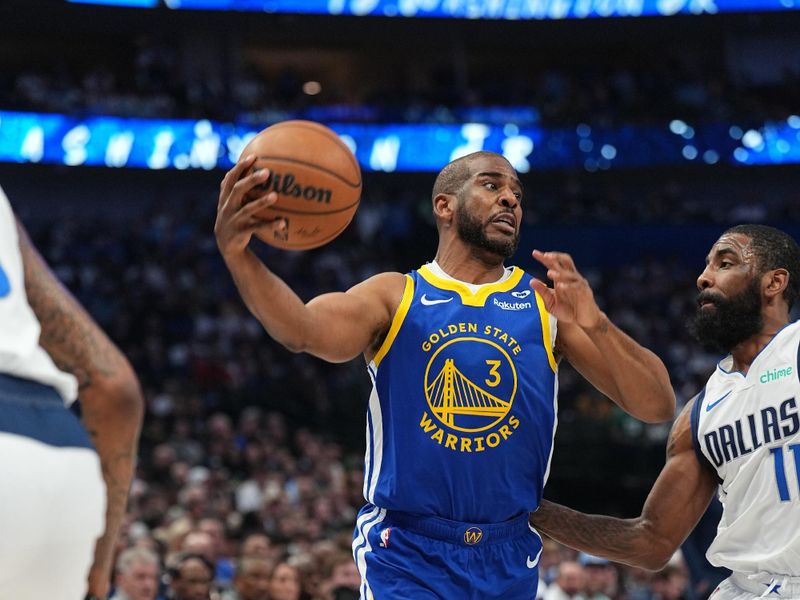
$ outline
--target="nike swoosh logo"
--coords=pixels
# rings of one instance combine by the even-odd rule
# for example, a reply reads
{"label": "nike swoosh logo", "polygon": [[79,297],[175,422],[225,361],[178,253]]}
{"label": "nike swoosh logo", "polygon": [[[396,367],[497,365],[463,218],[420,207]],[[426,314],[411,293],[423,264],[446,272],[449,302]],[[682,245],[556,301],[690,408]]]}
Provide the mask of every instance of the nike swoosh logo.
{"label": "nike swoosh logo", "polygon": [[453,297],[445,299],[428,299],[424,293],[420,300],[422,304],[427,306],[445,303],[452,301]]}
{"label": "nike swoosh logo", "polygon": [[706,407],[706,412],[710,411],[711,410],[717,405],[725,399],[734,390],[730,390],[730,391],[721,397],[717,400],[713,402],[708,404]]}
{"label": "nike swoosh logo", "polygon": [[526,561],[527,568],[532,569],[536,567],[538,563],[538,555],[536,560],[532,560],[528,554]]}

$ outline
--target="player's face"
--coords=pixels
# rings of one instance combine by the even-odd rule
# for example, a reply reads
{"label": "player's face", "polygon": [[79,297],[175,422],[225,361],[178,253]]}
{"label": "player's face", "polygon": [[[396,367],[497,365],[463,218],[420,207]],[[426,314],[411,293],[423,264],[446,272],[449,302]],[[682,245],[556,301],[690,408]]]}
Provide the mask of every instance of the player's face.
{"label": "player's face", "polygon": [[700,292],[697,298],[697,311],[689,324],[690,331],[703,346],[711,350],[728,352],[741,342],[759,333],[763,326],[761,290],[761,280],[757,267],[757,260],[750,238],[743,234],[726,234],[721,237],[712,248],[706,260],[706,267],[696,282]]}
{"label": "player's face", "polygon": [[522,213],[522,186],[515,171],[507,161],[501,157],[480,157],[472,161],[470,165],[471,176],[465,183],[458,195],[459,199],[455,216],[456,228],[461,239],[479,249],[505,258],[511,256],[517,249]]}

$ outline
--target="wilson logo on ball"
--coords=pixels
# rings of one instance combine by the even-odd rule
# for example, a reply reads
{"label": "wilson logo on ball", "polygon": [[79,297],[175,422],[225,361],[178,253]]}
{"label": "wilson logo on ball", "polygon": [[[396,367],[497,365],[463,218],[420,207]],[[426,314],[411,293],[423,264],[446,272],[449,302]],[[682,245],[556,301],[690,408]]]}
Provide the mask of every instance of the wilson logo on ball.
{"label": "wilson logo on ball", "polygon": [[296,179],[295,175],[291,173],[279,173],[273,172],[263,186],[264,190],[274,191],[281,195],[290,197],[301,198],[319,203],[331,204],[332,190],[327,188],[317,187],[310,185],[304,185]]}

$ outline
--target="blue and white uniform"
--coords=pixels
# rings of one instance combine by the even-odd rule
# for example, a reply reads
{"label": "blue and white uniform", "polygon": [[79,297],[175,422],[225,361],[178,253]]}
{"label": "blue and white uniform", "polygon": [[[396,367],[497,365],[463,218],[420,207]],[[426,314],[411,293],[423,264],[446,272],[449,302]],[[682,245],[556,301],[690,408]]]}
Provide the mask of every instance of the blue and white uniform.
{"label": "blue and white uniform", "polygon": [[716,472],[720,485],[718,493],[723,509],[717,535],[706,553],[711,564],[732,569],[733,575],[722,583],[713,600],[761,597],[776,599],[800,598],[800,365],[797,360],[800,349],[800,321],[785,326],[757,355],[746,375],[732,370],[732,359],[729,355],[719,364],[695,402],[692,415],[692,430],[698,458]]}
{"label": "blue and white uniform", "polygon": [[88,570],[92,560],[95,541],[104,529],[105,491],[98,457],[84,428],[66,406],[77,398],[77,382],[73,376],[58,369],[39,343],[40,325],[26,298],[23,266],[14,216],[6,196],[0,187],[0,457],[0,583],[0,598],[19,600],[40,600],[44,598],[83,598]]}
{"label": "blue and white uniform", "polygon": [[404,293],[384,343],[368,367],[373,383],[367,418],[367,443],[364,494],[368,503],[360,512],[352,546],[362,577],[362,598],[389,599],[534,599],[541,539],[528,525],[528,513],[538,506],[549,469],[556,426],[557,366],[553,354],[556,323],[530,285],[530,277],[520,269],[511,267],[497,283],[475,286],[451,279],[433,262],[407,275]]}

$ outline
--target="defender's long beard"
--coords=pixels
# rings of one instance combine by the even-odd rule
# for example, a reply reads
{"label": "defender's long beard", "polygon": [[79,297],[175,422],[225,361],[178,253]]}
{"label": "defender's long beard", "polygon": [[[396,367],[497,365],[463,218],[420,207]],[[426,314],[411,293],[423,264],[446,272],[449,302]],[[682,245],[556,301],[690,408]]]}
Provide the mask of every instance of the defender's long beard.
{"label": "defender's long beard", "polygon": [[738,344],[760,332],[763,326],[763,317],[761,311],[760,281],[756,276],[748,287],[736,296],[728,299],[723,298],[712,292],[704,291],[698,295],[698,303],[704,300],[710,300],[715,306],[711,309],[698,307],[696,314],[690,319],[687,325],[690,333],[705,349],[718,352],[729,352]]}

